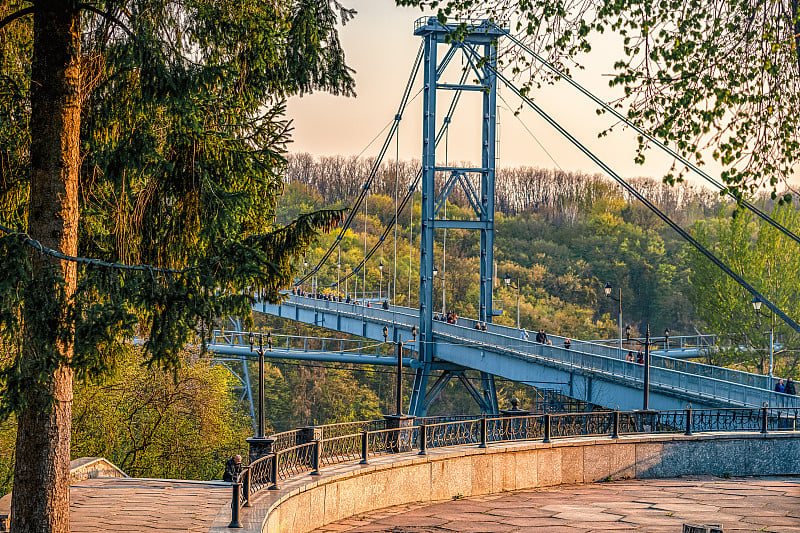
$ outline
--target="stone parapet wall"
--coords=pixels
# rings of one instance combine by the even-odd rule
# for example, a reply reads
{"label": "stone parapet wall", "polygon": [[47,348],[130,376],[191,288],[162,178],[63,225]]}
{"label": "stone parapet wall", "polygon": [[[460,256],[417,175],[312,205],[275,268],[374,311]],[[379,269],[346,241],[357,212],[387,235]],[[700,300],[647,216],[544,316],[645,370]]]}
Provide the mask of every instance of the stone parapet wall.
{"label": "stone parapet wall", "polygon": [[663,478],[685,475],[711,474],[721,476],[800,475],[800,436],[796,433],[731,433],[717,434],[630,436],[616,439],[602,438],[561,439],[551,443],[532,442],[495,445],[482,449],[474,446],[432,450],[425,456],[406,454],[377,460],[371,465],[341,465],[326,472],[315,481],[306,476],[304,482],[287,484],[283,490],[262,495],[256,505],[265,511],[261,530],[271,533],[303,533],[344,518],[384,507],[408,503],[447,500],[461,496],[475,496],[568,483],[589,483],[609,480]]}

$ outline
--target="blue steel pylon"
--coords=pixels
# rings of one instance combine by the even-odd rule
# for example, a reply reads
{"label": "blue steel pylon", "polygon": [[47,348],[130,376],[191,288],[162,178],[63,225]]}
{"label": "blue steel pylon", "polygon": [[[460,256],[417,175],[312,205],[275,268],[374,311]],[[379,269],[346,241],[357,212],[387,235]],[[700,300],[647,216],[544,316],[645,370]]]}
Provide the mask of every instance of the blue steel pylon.
{"label": "blue steel pylon", "polygon": [[[409,415],[424,416],[430,403],[442,387],[435,387],[428,395],[428,379],[434,369],[435,345],[433,338],[433,302],[434,230],[442,228],[460,228],[480,231],[480,276],[479,321],[490,322],[495,314],[492,303],[494,223],[496,120],[496,84],[497,40],[509,32],[488,21],[469,22],[462,40],[450,38],[459,24],[441,23],[435,17],[418,19],[413,33],[424,39],[423,122],[420,287],[420,326],[419,359],[422,363],[416,371],[410,400]],[[436,96],[438,90],[479,91],[483,93],[481,167],[475,168],[436,166]],[[439,78],[458,48],[470,48],[485,60],[479,65],[474,64],[470,54],[464,53],[477,77],[477,83],[463,84],[440,83]],[[456,183],[461,185],[477,217],[476,221],[465,221],[436,219],[439,209]],[[479,402],[482,410],[497,413],[497,403],[493,376],[481,373],[484,402]],[[441,188],[439,196],[435,197],[435,177],[437,172],[450,174]],[[480,197],[467,178],[467,174],[480,175]],[[440,43],[450,47],[440,64],[437,59],[437,50]]]}

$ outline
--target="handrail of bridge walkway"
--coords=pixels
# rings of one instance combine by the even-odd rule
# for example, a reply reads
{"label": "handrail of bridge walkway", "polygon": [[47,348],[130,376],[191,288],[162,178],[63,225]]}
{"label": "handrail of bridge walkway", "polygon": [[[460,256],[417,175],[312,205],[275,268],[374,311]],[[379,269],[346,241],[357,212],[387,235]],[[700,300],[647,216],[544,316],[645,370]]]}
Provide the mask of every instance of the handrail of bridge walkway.
{"label": "handrail of bridge walkway", "polygon": [[[506,352],[602,373],[626,380],[641,382],[643,378],[643,365],[621,359],[618,349],[586,341],[573,340],[569,349],[558,347],[566,337],[549,334],[554,346],[545,345],[519,338],[519,329],[495,324],[487,324],[487,332],[474,329],[475,320],[459,318],[459,324],[434,321],[434,332],[455,342],[502,349]],[[764,402],[780,406],[796,406],[798,398],[773,391],[769,377],[740,371],[660,356],[653,354],[651,358],[651,385],[675,392],[682,391],[693,392],[705,398],[741,406],[761,406]],[[387,324],[399,324],[408,328],[418,323],[418,313],[410,308],[391,306],[387,309],[304,296],[290,295],[290,304],[309,309],[322,309],[363,320],[371,320]],[[487,342],[487,333],[492,335],[492,342]],[[409,343],[409,348],[416,350],[415,343]],[[255,304],[254,309],[258,310],[262,304]]]}
{"label": "handrail of bridge walkway", "polygon": [[754,408],[698,409],[651,411],[599,411],[578,413],[539,414],[515,416],[475,417],[452,421],[439,421],[435,418],[410,419],[413,425],[396,427],[387,420],[366,421],[305,428],[286,433],[319,435],[319,438],[304,442],[281,439],[276,435],[271,453],[260,458],[245,467],[233,484],[231,527],[239,527],[240,506],[248,506],[253,495],[264,488],[276,490],[282,481],[301,474],[319,475],[320,467],[351,462],[366,464],[375,456],[408,453],[415,451],[424,456],[429,449],[469,445],[484,447],[497,443],[540,440],[546,443],[554,439],[589,436],[617,439],[622,435],[715,433],[726,432],[798,432],[799,408]]}
{"label": "handrail of bridge walkway", "polygon": [[[381,356],[382,343],[373,340],[355,339],[345,339],[330,337],[311,337],[299,335],[292,335],[276,334],[271,336],[273,349],[286,351],[345,352],[361,355],[368,355]],[[249,347],[248,332],[231,330],[213,330],[209,345],[223,345]]]}

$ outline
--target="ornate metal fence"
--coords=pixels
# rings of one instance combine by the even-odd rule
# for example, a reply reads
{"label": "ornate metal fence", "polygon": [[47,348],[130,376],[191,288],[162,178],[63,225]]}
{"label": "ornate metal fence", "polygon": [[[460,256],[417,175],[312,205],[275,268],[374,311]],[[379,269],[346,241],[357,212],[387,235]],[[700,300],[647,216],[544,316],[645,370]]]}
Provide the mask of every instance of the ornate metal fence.
{"label": "ornate metal fence", "polygon": [[[253,494],[265,488],[276,489],[280,481],[303,474],[318,475],[319,467],[357,461],[366,465],[371,458],[414,451],[424,455],[429,449],[474,445],[484,447],[492,443],[539,440],[549,443],[551,439],[587,436],[605,436],[616,438],[621,435],[675,433],[690,435],[694,432],[726,432],[757,431],[761,433],[800,431],[800,408],[750,408],[694,409],[689,407],[683,410],[645,411],[604,411],[495,417],[427,417],[414,420],[414,426],[388,428],[385,420],[355,422],[300,429],[274,435],[272,453],[255,461],[245,468],[233,486],[232,515],[231,527],[237,527],[240,505],[247,506]],[[298,442],[310,434],[315,438],[309,442]]]}

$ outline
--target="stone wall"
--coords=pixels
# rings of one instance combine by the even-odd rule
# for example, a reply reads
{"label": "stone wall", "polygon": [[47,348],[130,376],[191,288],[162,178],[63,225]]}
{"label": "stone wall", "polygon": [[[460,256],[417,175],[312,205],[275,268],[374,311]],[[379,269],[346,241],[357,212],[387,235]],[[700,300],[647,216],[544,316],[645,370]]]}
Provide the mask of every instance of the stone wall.
{"label": "stone wall", "polygon": [[300,533],[310,531],[331,522],[379,508],[412,502],[446,500],[461,496],[473,496],[570,483],[585,483],[634,478],[660,478],[699,474],[742,476],[800,474],[800,433],[773,433],[766,435],[750,433],[622,437],[618,439],[600,438],[565,439],[548,443],[519,443],[491,446],[487,448],[467,447],[432,450],[425,456],[407,455],[381,458],[370,465],[338,468],[336,473],[325,473],[315,481],[298,484],[264,496],[269,499],[260,503],[268,508],[262,529],[267,532]]}

